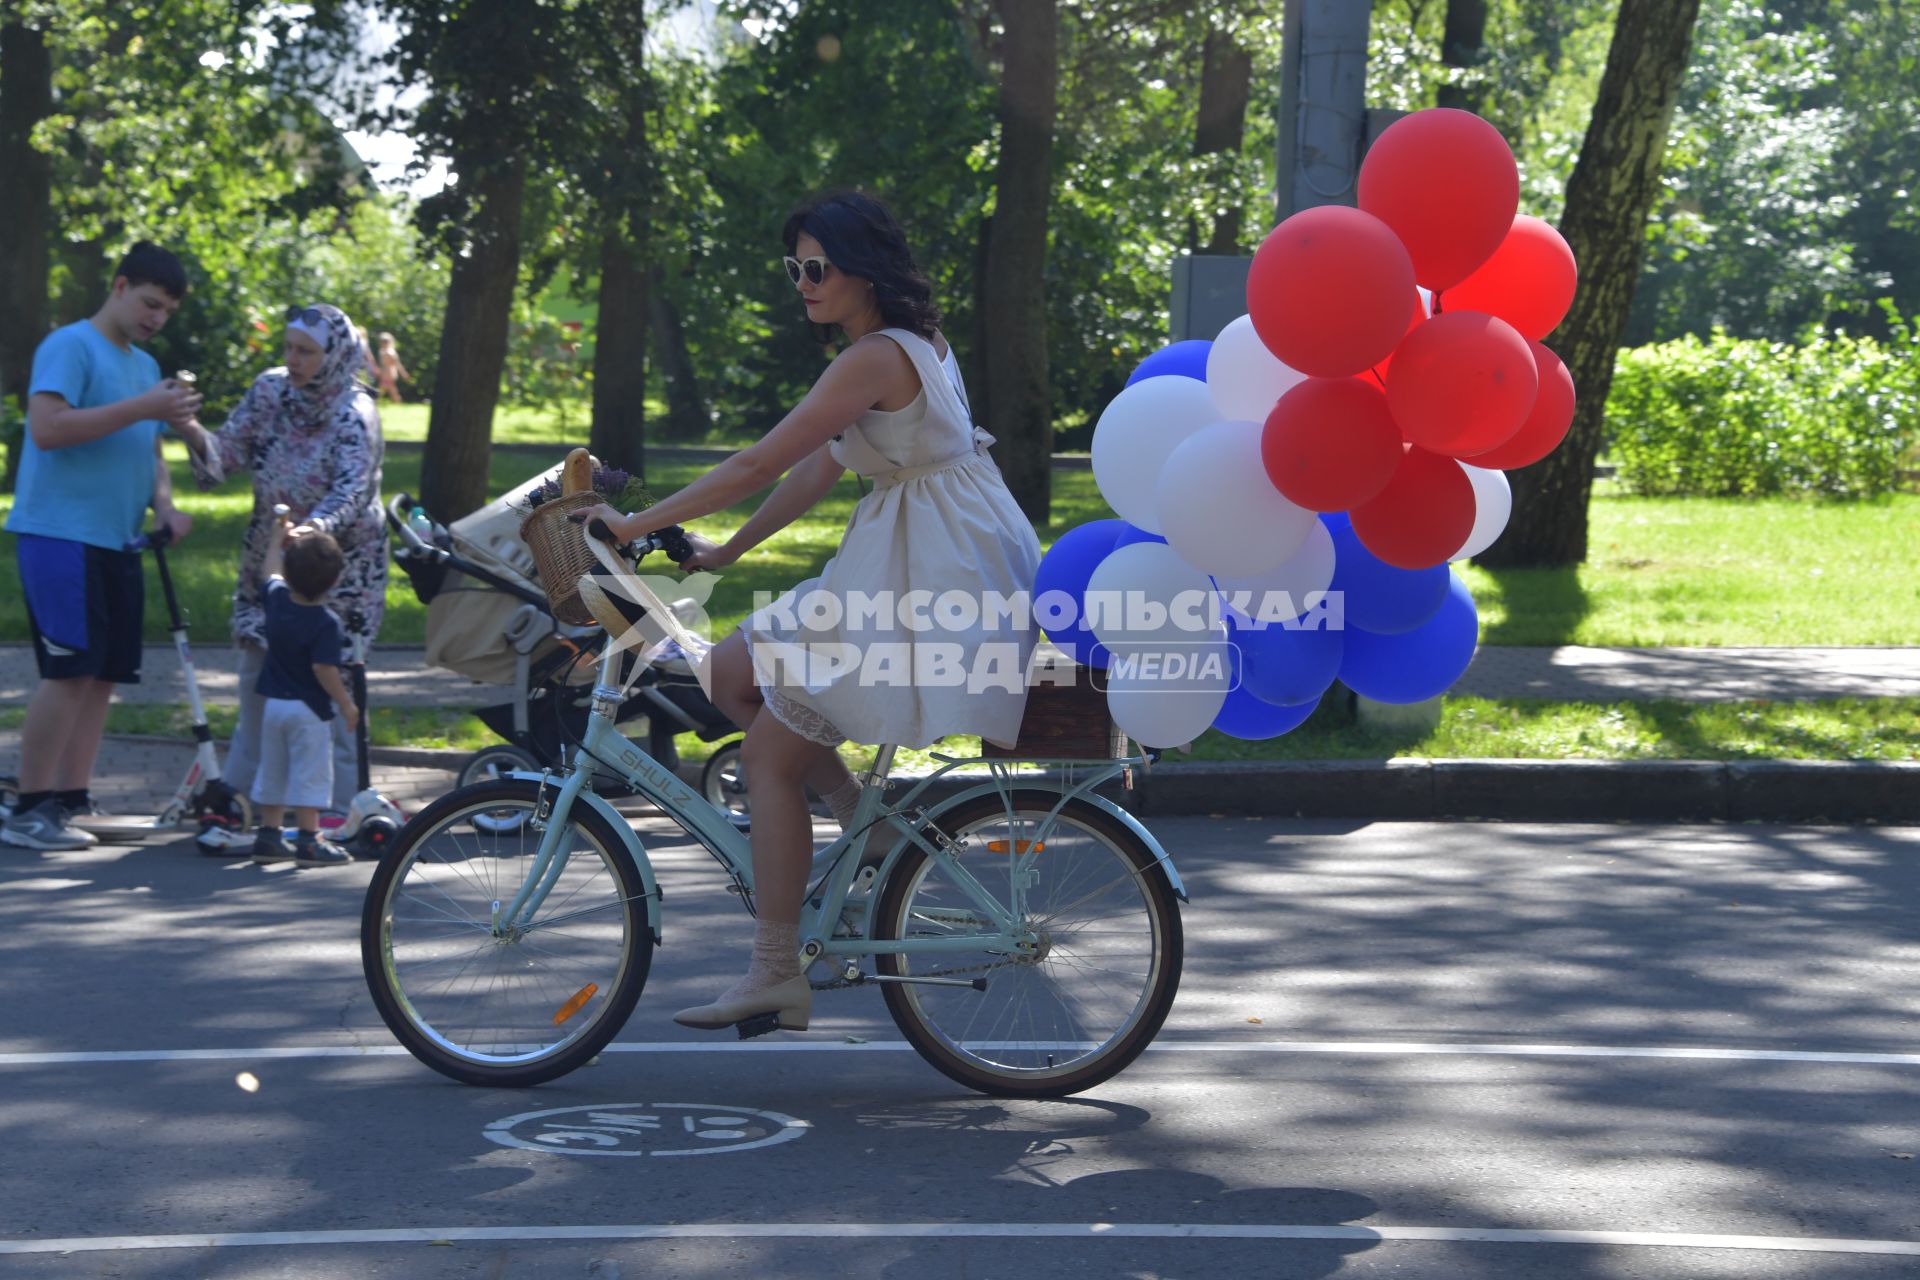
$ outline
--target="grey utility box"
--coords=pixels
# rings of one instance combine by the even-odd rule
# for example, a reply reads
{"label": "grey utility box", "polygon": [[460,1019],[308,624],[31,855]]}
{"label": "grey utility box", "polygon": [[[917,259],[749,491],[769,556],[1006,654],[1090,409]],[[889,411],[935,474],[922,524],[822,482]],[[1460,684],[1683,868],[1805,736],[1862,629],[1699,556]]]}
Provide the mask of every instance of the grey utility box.
{"label": "grey utility box", "polygon": [[1228,323],[1246,313],[1246,284],[1252,259],[1248,257],[1187,255],[1174,259],[1171,307],[1171,341],[1194,339],[1213,340]]}

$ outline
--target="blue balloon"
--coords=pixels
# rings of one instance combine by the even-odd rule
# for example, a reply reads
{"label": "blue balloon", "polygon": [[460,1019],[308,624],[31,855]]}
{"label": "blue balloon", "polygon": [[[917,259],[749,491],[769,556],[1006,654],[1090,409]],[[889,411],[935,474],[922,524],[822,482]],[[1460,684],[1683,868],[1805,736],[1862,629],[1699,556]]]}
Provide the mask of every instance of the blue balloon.
{"label": "blue balloon", "polygon": [[1358,694],[1378,702],[1396,704],[1417,703],[1442,694],[1464,673],[1473,658],[1478,638],[1477,609],[1463,579],[1451,574],[1448,593],[1433,618],[1413,631],[1387,636],[1349,627],[1338,673],[1340,679]]}
{"label": "blue balloon", "polygon": [[1325,627],[1290,629],[1279,623],[1245,626],[1230,618],[1229,639],[1241,664],[1241,688],[1255,699],[1277,706],[1292,706],[1317,701],[1334,679],[1340,666],[1345,645],[1345,633]]}
{"label": "blue balloon", "polygon": [[1248,693],[1243,687],[1230,691],[1220,713],[1215,718],[1212,727],[1232,737],[1252,741],[1266,740],[1278,737],[1296,728],[1309,718],[1318,705],[1318,699],[1293,706],[1283,707],[1264,702]]}
{"label": "blue balloon", "polygon": [[1207,340],[1182,340],[1156,351],[1141,362],[1127,380],[1127,387],[1148,377],[1170,375],[1185,376],[1204,382],[1206,378],[1207,364],[1212,342]]}
{"label": "blue balloon", "polygon": [[1116,537],[1130,525],[1116,518],[1093,521],[1068,530],[1045,553],[1037,571],[1034,589],[1036,608],[1046,617],[1041,598],[1054,591],[1061,592],[1073,599],[1074,623],[1058,631],[1047,628],[1048,637],[1073,660],[1083,665],[1106,668],[1112,656],[1097,640],[1088,624],[1085,596],[1092,573],[1113,551]]}
{"label": "blue balloon", "polygon": [[1152,533],[1123,521],[1124,527],[1115,542],[1114,550],[1140,542],[1154,542],[1165,544],[1167,540],[1164,536]]}
{"label": "blue balloon", "polygon": [[1410,633],[1435,616],[1447,596],[1449,573],[1445,564],[1419,570],[1405,570],[1384,563],[1367,550],[1353,530],[1346,513],[1333,513],[1322,517],[1334,541],[1336,560],[1330,591],[1342,593],[1345,626],[1383,635]]}

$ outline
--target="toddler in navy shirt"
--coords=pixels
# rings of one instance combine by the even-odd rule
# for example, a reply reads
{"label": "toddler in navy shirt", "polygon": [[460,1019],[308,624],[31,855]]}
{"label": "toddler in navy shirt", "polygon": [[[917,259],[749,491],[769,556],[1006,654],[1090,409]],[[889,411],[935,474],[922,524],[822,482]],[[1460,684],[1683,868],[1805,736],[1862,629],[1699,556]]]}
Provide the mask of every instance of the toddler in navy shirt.
{"label": "toddler in navy shirt", "polygon": [[[343,556],[335,540],[325,532],[292,529],[284,518],[274,526],[265,563],[267,584],[263,594],[267,653],[256,688],[264,699],[259,760],[252,797],[259,819],[251,858],[260,863],[292,861],[301,866],[341,865],[350,861],[350,854],[318,834],[319,811],[330,802],[333,780],[331,721],[337,710],[351,732],[359,718],[341,675],[342,627],[323,601],[342,572]],[[281,821],[290,808],[298,831],[291,846],[284,839]]]}

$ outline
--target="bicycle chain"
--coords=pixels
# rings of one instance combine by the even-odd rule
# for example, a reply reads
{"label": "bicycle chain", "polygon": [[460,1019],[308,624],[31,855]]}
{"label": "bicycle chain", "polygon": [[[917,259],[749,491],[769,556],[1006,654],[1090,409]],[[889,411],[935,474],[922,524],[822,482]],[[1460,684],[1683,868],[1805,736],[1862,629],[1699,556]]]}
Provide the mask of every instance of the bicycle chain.
{"label": "bicycle chain", "polygon": [[[990,971],[1019,964],[1016,958],[1001,961],[916,975],[920,977],[949,977]],[[858,986],[877,985],[871,977],[863,974],[861,980],[851,981],[843,977],[821,982],[810,982],[810,988],[815,991],[846,989]]]}

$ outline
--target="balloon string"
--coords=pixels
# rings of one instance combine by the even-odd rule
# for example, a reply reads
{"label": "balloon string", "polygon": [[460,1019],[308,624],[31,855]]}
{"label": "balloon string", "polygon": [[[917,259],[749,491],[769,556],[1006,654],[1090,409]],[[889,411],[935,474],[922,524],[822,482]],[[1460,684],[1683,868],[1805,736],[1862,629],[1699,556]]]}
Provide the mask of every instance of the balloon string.
{"label": "balloon string", "polygon": [[1377,368],[1370,367],[1367,372],[1379,385],[1382,391],[1386,391],[1386,385]]}

